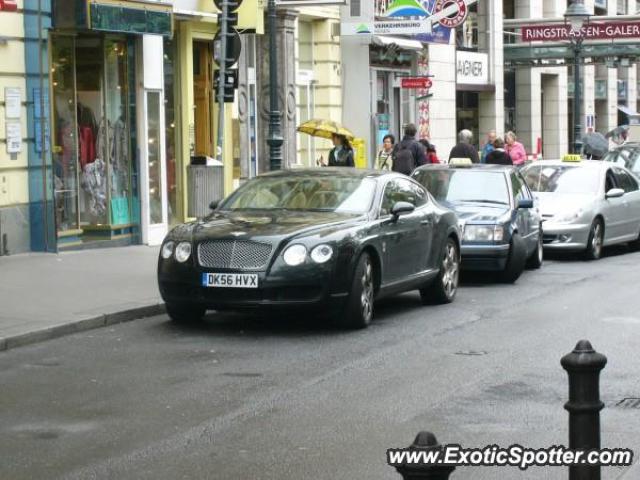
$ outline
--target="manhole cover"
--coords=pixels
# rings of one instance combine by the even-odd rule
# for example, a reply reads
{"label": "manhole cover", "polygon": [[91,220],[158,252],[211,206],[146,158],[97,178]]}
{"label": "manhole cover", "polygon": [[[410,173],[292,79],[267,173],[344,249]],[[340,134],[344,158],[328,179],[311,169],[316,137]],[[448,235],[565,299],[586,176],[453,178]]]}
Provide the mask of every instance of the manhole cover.
{"label": "manhole cover", "polygon": [[640,407],[640,398],[625,398],[621,400],[616,404],[616,407],[631,409],[639,409]]}
{"label": "manhole cover", "polygon": [[479,356],[486,355],[489,353],[485,351],[465,350],[467,351],[459,351],[455,353],[455,355],[470,356]]}

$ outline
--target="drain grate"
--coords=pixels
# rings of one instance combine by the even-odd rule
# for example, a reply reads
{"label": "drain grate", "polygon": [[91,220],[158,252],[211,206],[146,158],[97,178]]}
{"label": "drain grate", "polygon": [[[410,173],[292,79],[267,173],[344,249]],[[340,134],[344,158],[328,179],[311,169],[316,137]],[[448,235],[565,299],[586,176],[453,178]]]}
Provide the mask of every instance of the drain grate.
{"label": "drain grate", "polygon": [[489,353],[486,351],[482,351],[469,350],[465,351],[459,351],[455,353],[455,355],[470,356],[481,356],[486,355]]}
{"label": "drain grate", "polygon": [[616,405],[616,407],[624,408],[629,409],[640,409],[640,398],[636,398],[633,397],[629,398],[625,398],[619,401]]}

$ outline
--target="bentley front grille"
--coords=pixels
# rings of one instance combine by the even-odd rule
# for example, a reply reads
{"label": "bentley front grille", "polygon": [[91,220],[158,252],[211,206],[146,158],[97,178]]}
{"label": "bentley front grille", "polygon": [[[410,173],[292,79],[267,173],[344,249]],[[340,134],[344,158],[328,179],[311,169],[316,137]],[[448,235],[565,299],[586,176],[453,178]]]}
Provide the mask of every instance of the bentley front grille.
{"label": "bentley front grille", "polygon": [[198,245],[198,262],[202,267],[214,269],[262,270],[266,268],[272,252],[272,245],[264,243],[242,240],[213,240],[203,242]]}

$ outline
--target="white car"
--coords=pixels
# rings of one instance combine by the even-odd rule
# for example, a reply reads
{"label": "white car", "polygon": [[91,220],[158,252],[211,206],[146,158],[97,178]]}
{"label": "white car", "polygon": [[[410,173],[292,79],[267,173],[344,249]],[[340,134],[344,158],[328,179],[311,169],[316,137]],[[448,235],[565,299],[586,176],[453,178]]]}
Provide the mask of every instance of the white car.
{"label": "white car", "polygon": [[640,187],[637,179],[624,167],[608,162],[585,160],[580,160],[574,156],[568,156],[562,161],[540,161],[532,163],[522,171],[526,181],[538,202],[543,221],[544,240],[544,248],[550,250],[583,250],[587,259],[597,259],[601,257],[603,247],[615,244],[628,242],[635,248],[640,248]]}

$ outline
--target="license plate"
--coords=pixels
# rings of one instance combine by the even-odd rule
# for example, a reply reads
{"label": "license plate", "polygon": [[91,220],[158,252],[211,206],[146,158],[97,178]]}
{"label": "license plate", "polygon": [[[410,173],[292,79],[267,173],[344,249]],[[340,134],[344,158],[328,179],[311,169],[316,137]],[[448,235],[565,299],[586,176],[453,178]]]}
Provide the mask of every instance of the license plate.
{"label": "license plate", "polygon": [[258,275],[256,274],[219,273],[203,273],[202,278],[202,285],[205,287],[240,288],[258,288]]}

